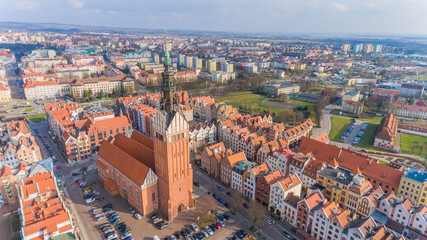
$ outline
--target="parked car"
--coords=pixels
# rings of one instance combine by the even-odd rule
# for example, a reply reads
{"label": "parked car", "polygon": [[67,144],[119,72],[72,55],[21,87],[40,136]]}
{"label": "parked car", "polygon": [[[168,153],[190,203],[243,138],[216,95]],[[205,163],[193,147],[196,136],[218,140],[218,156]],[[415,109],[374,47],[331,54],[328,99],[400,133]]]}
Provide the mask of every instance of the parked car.
{"label": "parked car", "polygon": [[134,217],[138,220],[142,219],[142,215],[138,213],[136,213],[135,212]]}
{"label": "parked car", "polygon": [[210,235],[213,235],[213,232],[211,228],[210,227],[206,227],[204,230]]}
{"label": "parked car", "polygon": [[193,223],[192,225],[191,223],[191,229],[195,232],[199,231],[199,229],[197,225]]}
{"label": "parked car", "polygon": [[95,221],[97,222],[101,220],[107,218],[104,216],[98,216],[100,217],[95,217]]}
{"label": "parked car", "polygon": [[247,210],[249,207],[249,206],[245,201],[242,205],[243,205],[243,208],[244,206]]}
{"label": "parked car", "polygon": [[218,185],[217,188],[221,191],[225,190],[224,189],[222,186]]}
{"label": "parked car", "polygon": [[223,214],[222,217],[226,220],[230,220],[231,217],[229,215],[225,214]]}
{"label": "parked car", "polygon": [[87,198],[86,200],[86,204],[87,202],[88,204],[94,202],[95,200],[95,198],[93,197],[89,198]]}
{"label": "parked car", "polygon": [[158,214],[154,214],[150,217],[153,221],[156,217],[157,218],[160,216]]}
{"label": "parked car", "polygon": [[130,207],[128,208],[131,213],[133,214],[137,211],[132,207]]}
{"label": "parked car", "polygon": [[288,232],[284,231],[283,230],[282,235],[286,237],[286,238],[290,238],[291,236]]}

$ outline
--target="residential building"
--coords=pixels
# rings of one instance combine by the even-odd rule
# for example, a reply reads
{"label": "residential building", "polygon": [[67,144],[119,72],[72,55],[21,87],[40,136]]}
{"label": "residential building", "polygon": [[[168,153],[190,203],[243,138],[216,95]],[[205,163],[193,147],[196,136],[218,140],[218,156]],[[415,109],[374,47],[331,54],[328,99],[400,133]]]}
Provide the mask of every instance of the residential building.
{"label": "residential building", "polygon": [[314,191],[308,196],[297,203],[297,213],[295,217],[296,221],[297,232],[300,238],[307,239],[307,233],[309,238],[313,225],[312,220],[310,217],[313,213],[314,210],[319,208],[327,201],[319,191]]}
{"label": "residential building", "polygon": [[287,173],[290,174],[296,174],[300,180],[301,178],[302,180],[302,175],[306,166],[312,158],[312,156],[310,153],[306,154],[300,152],[293,155],[293,156],[288,163],[288,169],[289,169]]}
{"label": "residential building", "polygon": [[404,97],[408,97],[421,98],[424,94],[424,86],[420,85],[410,84],[402,84],[400,90],[400,96]]}
{"label": "residential building", "polygon": [[349,224],[351,220],[350,211],[343,209],[333,202],[327,201],[319,208],[314,210],[312,214],[308,217],[312,223],[311,232],[311,236],[318,240],[325,239],[331,240],[334,239],[339,239],[344,230]]}
{"label": "residential building", "polygon": [[310,158],[306,164],[304,161],[305,166],[303,170],[301,179],[303,192],[306,192],[308,188],[316,184],[317,180],[317,176],[318,172],[322,170],[325,166],[324,162],[315,158]]}
{"label": "residential building", "polygon": [[264,206],[268,206],[269,205],[270,197],[270,189],[271,185],[280,180],[284,178],[284,177],[279,169],[277,171],[269,173],[269,174],[263,176],[259,176],[256,181],[256,186],[255,199],[256,201]]}
{"label": "residential building", "polygon": [[19,211],[21,220],[22,229],[20,234],[23,240],[49,239],[58,238],[69,233],[74,234],[74,226],[71,215],[68,209],[64,204],[62,197],[58,190],[55,177],[51,173],[47,172],[23,179],[22,183],[17,186],[19,195],[20,209]]}
{"label": "residential building", "polygon": [[235,154],[226,156],[221,162],[220,165],[220,181],[224,184],[228,185],[229,187],[232,183],[233,173],[233,169],[235,165],[242,161],[246,161],[246,158],[243,152],[240,152]]}
{"label": "residential building", "polygon": [[296,227],[297,211],[297,205],[303,198],[291,192],[286,197],[283,204],[284,208],[282,214],[282,219],[290,224],[294,227]]}
{"label": "residential building", "polygon": [[411,199],[415,204],[416,206],[423,205],[427,204],[426,197],[427,199],[427,172],[411,167],[407,167],[407,168],[402,177],[400,183],[398,191],[396,193],[397,197],[407,198]]}
{"label": "residential building", "polygon": [[267,157],[266,161],[272,171],[280,170],[283,175],[286,175],[289,171],[289,161],[291,161],[293,157],[296,153],[292,151],[287,148],[280,148]]}
{"label": "residential building", "polygon": [[232,175],[231,188],[243,193],[244,190],[243,189],[244,183],[243,176],[247,171],[247,170],[252,168],[256,166],[256,163],[246,160],[242,160],[244,161],[240,161],[235,164],[232,170]]}
{"label": "residential building", "polygon": [[248,198],[253,200],[255,199],[256,187],[256,181],[258,177],[261,177],[266,175],[270,173],[270,169],[266,163],[250,168],[248,168],[244,174],[242,175],[243,189],[243,194]]}
{"label": "residential building", "polygon": [[423,119],[427,119],[427,107],[423,106],[411,105],[401,104],[396,103],[392,104],[392,111],[395,115],[400,116],[406,117]]}
{"label": "residential building", "polygon": [[294,146],[300,142],[303,137],[310,137],[312,133],[312,130],[314,125],[311,119],[307,118],[300,124],[284,131],[284,137],[290,146]]}
{"label": "residential building", "polygon": [[8,86],[5,84],[0,82],[0,102],[6,102],[11,100],[12,99],[11,96],[11,92],[9,86]]}
{"label": "residential building", "polygon": [[15,169],[5,164],[0,170],[0,209],[3,205],[7,204],[11,205],[16,203],[18,199],[18,195],[16,185],[21,180],[27,176],[28,171],[25,164],[21,163]]}
{"label": "residential building", "polygon": [[375,88],[377,89],[374,89],[373,94],[377,96],[378,101],[382,101],[385,103],[389,103],[389,104],[395,101],[399,95],[399,91],[386,89],[379,88]]}
{"label": "residential building", "polygon": [[18,121],[12,121],[7,123],[7,128],[2,134],[2,141],[0,141],[0,168],[6,165],[12,168],[17,168],[22,162],[26,165],[30,165],[38,161],[42,160],[41,150],[35,139],[31,134],[30,128],[24,120],[20,120]]}
{"label": "residential building", "polygon": [[342,100],[342,111],[343,111],[358,115],[362,114],[364,106],[364,104],[363,102],[347,100]]}
{"label": "residential building", "polygon": [[216,178],[220,178],[220,169],[221,171],[220,165],[223,160],[224,159],[228,156],[232,154],[231,150],[225,148],[223,143],[221,142],[216,144],[206,147],[203,151],[201,155],[201,168],[213,177]]}
{"label": "residential building", "polygon": [[350,92],[349,92],[343,95],[343,96],[342,100],[345,101],[343,100],[354,101],[359,101],[360,97],[360,91],[352,91]]}
{"label": "residential building", "polygon": [[374,147],[375,147],[388,150],[394,152],[399,152],[400,150],[399,143],[395,141],[398,133],[398,124],[397,120],[392,113],[390,113],[382,119],[378,128],[377,131],[374,142]]}
{"label": "residential building", "polygon": [[284,211],[285,213],[285,199],[287,198],[288,194],[292,193],[297,196],[301,196],[301,189],[302,185],[300,180],[297,175],[291,174],[284,178],[271,184],[270,188],[269,205],[269,210],[275,213],[282,218],[285,218]]}

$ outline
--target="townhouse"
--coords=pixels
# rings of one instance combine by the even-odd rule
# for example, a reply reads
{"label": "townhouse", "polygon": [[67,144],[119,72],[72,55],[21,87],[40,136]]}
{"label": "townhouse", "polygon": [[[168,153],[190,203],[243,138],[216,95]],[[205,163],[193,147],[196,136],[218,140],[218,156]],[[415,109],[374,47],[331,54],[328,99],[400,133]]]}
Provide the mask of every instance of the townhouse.
{"label": "townhouse", "polygon": [[280,180],[284,178],[284,175],[278,170],[274,172],[272,172],[264,176],[259,177],[256,181],[256,185],[255,200],[259,203],[265,206],[269,206],[270,194],[270,189],[271,185]]}
{"label": "townhouse", "polygon": [[359,198],[355,212],[360,216],[365,217],[371,216],[375,213],[376,209],[381,197],[385,194],[384,193],[381,188],[382,187],[374,187],[376,188],[372,188],[369,192],[365,193],[362,197]]}
{"label": "townhouse", "polygon": [[292,159],[293,157],[296,153],[292,151],[287,148],[280,148],[267,157],[266,161],[271,169],[273,171],[280,170],[284,176],[285,175],[289,172],[289,163]]}
{"label": "townhouse", "polygon": [[290,160],[288,165],[289,165],[288,169],[289,169],[288,173],[291,174],[296,174],[300,180],[301,178],[302,180],[302,175],[304,171],[305,168],[309,162],[312,157],[310,153],[306,154],[300,152],[295,154],[294,154]]}
{"label": "townhouse", "polygon": [[318,171],[319,172],[320,171],[326,166],[324,162],[321,161],[314,158],[310,158],[306,164],[306,165],[303,170],[301,179],[302,181],[302,186],[303,192],[306,192],[308,188],[309,188],[315,184],[316,184]]}
{"label": "townhouse", "polygon": [[256,187],[256,182],[258,177],[261,177],[266,175],[270,173],[270,169],[266,163],[250,168],[248,168],[242,176],[243,187],[242,185],[242,187],[244,196],[245,196],[250,199],[254,200],[255,199]]}
{"label": "townhouse", "polygon": [[281,148],[288,147],[288,144],[285,139],[279,139],[275,140],[262,144],[256,154],[256,161],[259,165],[260,164],[266,161],[269,155],[273,154],[274,152],[275,151]]}
{"label": "townhouse", "polygon": [[245,156],[243,152],[241,152],[231,155],[227,155],[220,163],[220,181],[224,184],[228,185],[229,187],[232,183],[233,175],[233,169],[235,165],[242,161],[247,161]]}
{"label": "townhouse", "polygon": [[286,177],[271,184],[270,188],[269,205],[268,205],[270,210],[282,218],[284,218],[285,206],[285,200],[288,194],[292,193],[297,196],[301,196],[301,189],[302,185],[300,180],[296,174],[291,174]]}
{"label": "townhouse", "polygon": [[319,240],[324,239],[331,240],[335,239],[339,239],[344,230],[349,224],[353,220],[350,211],[342,209],[338,205],[333,202],[326,201],[321,207],[313,211],[313,214],[309,216],[310,220],[312,223],[311,234],[314,238]]}
{"label": "townhouse", "polygon": [[16,185],[20,180],[26,177],[28,172],[25,164],[21,163],[15,169],[5,164],[0,170],[0,208],[5,204],[12,204],[16,203],[18,199],[18,195]]}
{"label": "townhouse", "polygon": [[313,214],[313,210],[317,209],[325,203],[326,201],[320,191],[314,191],[308,196],[297,203],[297,208],[296,221],[295,219],[297,230],[297,234],[300,238],[305,239],[309,238],[312,231],[312,219],[309,217]]}
{"label": "townhouse", "polygon": [[247,170],[252,168],[256,166],[257,164],[253,162],[246,160],[242,160],[244,161],[240,161],[235,164],[232,170],[232,175],[231,188],[243,193],[244,189],[243,190],[244,182],[243,177],[247,171]]}
{"label": "townhouse", "polygon": [[423,106],[411,105],[401,104],[396,103],[392,104],[392,111],[395,115],[400,116],[406,117],[423,119],[427,119],[427,107]]}
{"label": "townhouse", "polygon": [[223,143],[221,142],[216,144],[206,147],[203,151],[201,155],[201,168],[213,177],[218,178],[220,178],[220,172],[221,168],[220,165],[222,161],[226,158],[226,156],[232,155],[232,151],[230,149],[226,149]]}
{"label": "townhouse", "polygon": [[294,227],[296,227],[297,211],[297,205],[303,198],[291,192],[286,197],[283,204],[284,208],[282,213],[282,217],[284,221],[288,222],[290,224]]}

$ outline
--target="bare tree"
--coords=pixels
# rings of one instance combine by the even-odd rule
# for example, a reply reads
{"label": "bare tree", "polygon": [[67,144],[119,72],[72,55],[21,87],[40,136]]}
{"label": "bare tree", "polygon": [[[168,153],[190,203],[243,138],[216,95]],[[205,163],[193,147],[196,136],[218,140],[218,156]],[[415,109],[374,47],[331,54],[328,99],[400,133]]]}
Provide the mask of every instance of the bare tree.
{"label": "bare tree", "polygon": [[196,208],[197,216],[199,216],[199,224],[200,222],[203,226],[204,225],[209,223],[210,215],[212,212],[212,210],[216,210],[217,204],[215,200],[209,195],[206,195],[206,196],[200,199],[196,202]]}
{"label": "bare tree", "polygon": [[247,211],[246,212],[246,217],[250,223],[252,229],[254,228],[261,227],[263,223],[262,218],[266,215],[267,211],[265,207],[258,203],[254,200],[251,200],[249,204],[249,207]]}
{"label": "bare tree", "polygon": [[234,189],[232,190],[231,191],[232,195],[231,200],[232,200],[231,202],[233,209],[233,213],[234,215],[237,211],[237,207],[242,204],[243,204],[244,200],[244,198],[241,192],[238,191]]}
{"label": "bare tree", "polygon": [[423,149],[424,149],[426,144],[421,142],[421,143],[418,144],[418,146],[420,150],[420,155],[422,153]]}
{"label": "bare tree", "polygon": [[411,144],[410,146],[411,152],[412,155],[414,152],[414,150],[416,146],[415,144]]}

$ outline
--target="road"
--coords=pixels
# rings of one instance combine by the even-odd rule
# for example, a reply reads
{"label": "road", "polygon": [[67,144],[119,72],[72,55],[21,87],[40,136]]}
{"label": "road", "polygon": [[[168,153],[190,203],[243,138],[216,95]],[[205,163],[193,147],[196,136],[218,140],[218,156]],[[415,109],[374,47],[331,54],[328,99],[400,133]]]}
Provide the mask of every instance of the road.
{"label": "road", "polygon": [[[230,203],[231,199],[227,194],[226,196],[226,191],[222,191],[222,192],[217,189],[217,183],[216,181],[200,171],[197,167],[193,168],[194,172],[194,181],[198,182],[206,191],[214,192],[221,198],[225,201]],[[261,228],[262,234],[265,234],[267,239],[287,239],[281,233],[284,231],[291,233],[290,231],[277,224],[271,225],[264,224]],[[237,208],[238,213],[242,216],[246,210],[246,209],[241,206]],[[244,227],[249,228],[249,223],[245,222]],[[269,216],[265,216],[266,218],[270,218]]]}

